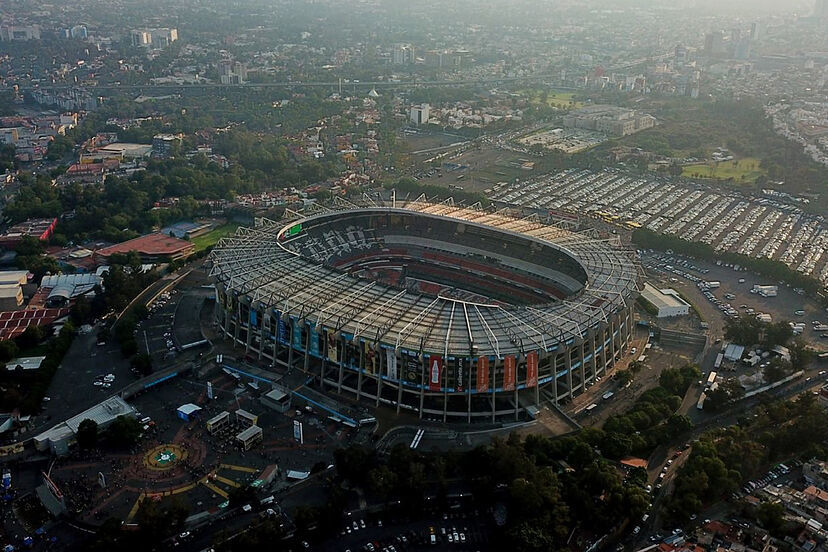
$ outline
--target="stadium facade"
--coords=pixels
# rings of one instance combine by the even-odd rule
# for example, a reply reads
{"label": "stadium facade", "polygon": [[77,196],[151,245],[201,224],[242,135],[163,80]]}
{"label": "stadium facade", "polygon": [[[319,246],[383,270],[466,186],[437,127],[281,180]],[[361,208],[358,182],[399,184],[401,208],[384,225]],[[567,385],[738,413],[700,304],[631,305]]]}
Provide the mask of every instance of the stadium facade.
{"label": "stadium facade", "polygon": [[229,340],[260,361],[304,369],[324,391],[348,394],[401,411],[415,412],[421,417],[455,422],[513,420],[549,401],[557,403],[575,396],[615,364],[632,339],[632,304],[637,292],[638,271],[630,253],[606,240],[542,222],[536,215],[524,218],[502,211],[416,201],[404,203],[319,209],[313,214],[279,222],[258,218],[254,228],[240,228],[235,236],[222,240],[211,254],[211,274],[216,284],[216,320]]}

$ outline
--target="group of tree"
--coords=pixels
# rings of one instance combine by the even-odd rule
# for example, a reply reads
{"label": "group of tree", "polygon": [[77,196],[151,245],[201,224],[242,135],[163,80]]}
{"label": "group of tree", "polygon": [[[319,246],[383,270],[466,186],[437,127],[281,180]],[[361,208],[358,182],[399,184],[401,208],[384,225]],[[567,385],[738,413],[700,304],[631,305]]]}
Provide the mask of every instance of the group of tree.
{"label": "group of tree", "polygon": [[488,446],[482,446],[465,453],[423,454],[406,446],[394,447],[386,459],[357,446],[338,450],[335,454],[336,473],[348,486],[360,488],[383,501],[400,500],[402,510],[422,513],[427,506],[446,507],[446,493],[449,482],[470,489],[477,507],[488,510],[498,504],[505,507],[505,515],[494,523],[493,542],[517,550],[537,551],[564,550],[574,522],[580,519],[591,519],[591,526],[600,527],[602,533],[643,514],[650,503],[641,482],[625,481],[613,463],[601,456],[597,449],[604,436],[600,430],[585,430],[579,434],[556,439],[533,435],[523,440],[515,433],[506,440],[495,438]]}
{"label": "group of tree", "polygon": [[[755,416],[741,420],[738,425],[711,430],[694,443],[689,458],[678,471],[672,496],[666,503],[665,510],[675,521],[684,522],[707,506],[719,500],[728,498],[747,479],[759,475],[774,463],[787,460],[796,456],[824,458],[828,450],[828,441],[824,429],[828,423],[828,414],[812,394],[806,393],[793,400],[783,400],[764,403],[755,412]],[[769,530],[779,529],[772,512],[758,511],[757,515],[761,517]]]}
{"label": "group of tree", "polygon": [[[666,442],[691,428],[693,423],[686,416],[676,413],[689,386],[701,377],[701,372],[697,366],[689,364],[681,367],[663,369],[659,379],[659,386],[645,391],[635,402],[630,409],[621,414],[615,415],[607,419],[602,428],[602,439],[596,444],[607,458],[619,459],[632,453],[646,455],[656,446]],[[633,366],[628,371],[632,378]]]}

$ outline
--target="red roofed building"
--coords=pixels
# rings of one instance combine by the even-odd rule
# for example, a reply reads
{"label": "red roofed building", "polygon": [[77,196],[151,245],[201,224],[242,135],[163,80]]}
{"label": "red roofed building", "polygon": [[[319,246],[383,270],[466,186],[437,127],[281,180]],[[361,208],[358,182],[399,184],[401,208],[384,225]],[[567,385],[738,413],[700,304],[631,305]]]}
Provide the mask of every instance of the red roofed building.
{"label": "red roofed building", "polygon": [[27,236],[35,237],[41,241],[47,241],[52,235],[57,224],[57,218],[48,218],[44,219],[30,219],[10,227],[4,234],[0,235],[0,246],[12,248],[22,241],[23,238]]}
{"label": "red roofed building", "polygon": [[11,339],[21,334],[30,326],[38,326],[50,324],[63,317],[69,315],[70,308],[48,308],[46,309],[31,309],[16,311],[0,312],[0,339]]}
{"label": "red roofed building", "polygon": [[195,247],[193,243],[160,233],[153,233],[95,251],[95,255],[107,259],[114,254],[136,251],[141,257],[144,262],[168,261],[183,259],[191,255],[194,251]]}

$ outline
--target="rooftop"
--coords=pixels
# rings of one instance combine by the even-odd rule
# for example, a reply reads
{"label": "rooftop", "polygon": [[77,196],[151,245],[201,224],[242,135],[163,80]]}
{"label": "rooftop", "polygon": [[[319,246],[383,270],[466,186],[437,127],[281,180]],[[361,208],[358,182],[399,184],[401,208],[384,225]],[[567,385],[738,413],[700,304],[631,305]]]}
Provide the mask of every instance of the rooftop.
{"label": "rooftop", "polygon": [[690,306],[674,289],[657,289],[646,282],[644,288],[640,294],[648,301],[658,308],[672,308]]}

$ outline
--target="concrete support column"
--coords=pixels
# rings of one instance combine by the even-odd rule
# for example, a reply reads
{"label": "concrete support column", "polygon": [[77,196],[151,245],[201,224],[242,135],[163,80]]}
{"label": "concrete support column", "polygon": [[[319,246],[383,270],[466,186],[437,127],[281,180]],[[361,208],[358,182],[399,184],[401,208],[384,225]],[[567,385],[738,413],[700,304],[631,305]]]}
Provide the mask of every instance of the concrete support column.
{"label": "concrete support column", "polygon": [[564,349],[564,358],[568,391],[570,400],[572,399],[573,395],[572,370],[571,349]]}

